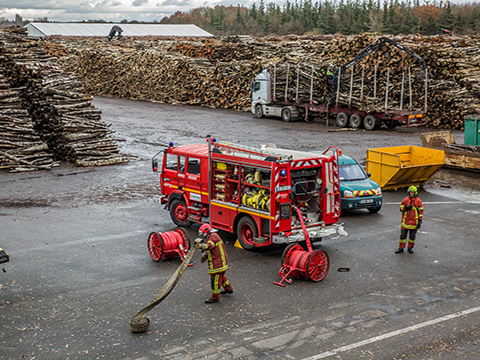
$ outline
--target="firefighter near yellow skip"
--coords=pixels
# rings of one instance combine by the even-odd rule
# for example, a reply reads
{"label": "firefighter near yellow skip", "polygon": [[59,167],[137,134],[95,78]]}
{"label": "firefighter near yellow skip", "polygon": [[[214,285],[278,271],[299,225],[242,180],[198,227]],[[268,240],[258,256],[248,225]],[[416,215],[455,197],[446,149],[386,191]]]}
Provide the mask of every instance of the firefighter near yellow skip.
{"label": "firefighter near yellow skip", "polygon": [[[240,145],[220,143],[208,135],[204,144],[174,146],[172,142],[152,158],[153,171],[160,171],[160,202],[169,213],[173,222],[180,227],[188,227],[193,224],[207,224],[216,229],[236,234],[239,244],[243,249],[251,251],[274,245],[286,245],[281,258],[281,267],[278,274],[280,280],[273,283],[284,287],[293,278],[319,282],[327,275],[330,263],[328,255],[325,251],[313,248],[312,243],[320,241],[326,237],[349,236],[339,221],[341,206],[338,149],[332,146],[320,153],[314,153],[278,148],[273,145],[256,148]],[[183,261],[182,265],[193,257],[190,241],[183,229],[165,233],[152,233],[148,240],[148,249],[153,260],[159,261],[165,258],[180,257]],[[299,244],[305,242],[305,249]],[[177,270],[178,279],[182,273]]]}

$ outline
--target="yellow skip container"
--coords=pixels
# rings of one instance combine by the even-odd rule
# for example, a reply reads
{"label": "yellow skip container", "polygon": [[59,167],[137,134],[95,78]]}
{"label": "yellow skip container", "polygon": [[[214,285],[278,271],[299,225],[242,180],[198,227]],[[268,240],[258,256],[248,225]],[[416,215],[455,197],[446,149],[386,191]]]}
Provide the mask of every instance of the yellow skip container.
{"label": "yellow skip container", "polygon": [[382,189],[386,190],[407,187],[411,185],[419,186],[426,182],[445,162],[445,156],[444,151],[415,146],[408,145],[402,146],[368,149],[366,158],[367,172],[372,174],[371,179],[378,183]]}

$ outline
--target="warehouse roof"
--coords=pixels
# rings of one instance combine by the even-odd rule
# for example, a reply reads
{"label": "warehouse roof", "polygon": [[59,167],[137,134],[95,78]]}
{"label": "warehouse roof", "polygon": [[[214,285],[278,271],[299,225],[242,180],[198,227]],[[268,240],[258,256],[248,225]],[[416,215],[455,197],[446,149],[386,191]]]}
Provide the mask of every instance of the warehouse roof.
{"label": "warehouse roof", "polygon": [[195,25],[174,25],[152,24],[124,24],[102,23],[53,23],[31,22],[27,24],[28,34],[31,36],[48,36],[52,35],[73,36],[87,36],[91,37],[98,36],[107,36],[114,25],[121,26],[123,36],[166,36],[209,37],[213,35],[203,30]]}

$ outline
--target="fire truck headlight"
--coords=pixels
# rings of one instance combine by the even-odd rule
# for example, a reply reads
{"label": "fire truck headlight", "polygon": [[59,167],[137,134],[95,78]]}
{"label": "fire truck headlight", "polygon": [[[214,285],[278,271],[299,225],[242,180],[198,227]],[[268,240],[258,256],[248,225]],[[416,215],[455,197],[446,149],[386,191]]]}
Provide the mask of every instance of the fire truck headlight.
{"label": "fire truck headlight", "polygon": [[376,196],[378,196],[382,195],[382,191],[381,187],[378,187],[376,190],[375,188]]}
{"label": "fire truck headlight", "polygon": [[344,194],[344,198],[355,198],[355,196],[352,191],[346,190],[345,189],[343,196]]}

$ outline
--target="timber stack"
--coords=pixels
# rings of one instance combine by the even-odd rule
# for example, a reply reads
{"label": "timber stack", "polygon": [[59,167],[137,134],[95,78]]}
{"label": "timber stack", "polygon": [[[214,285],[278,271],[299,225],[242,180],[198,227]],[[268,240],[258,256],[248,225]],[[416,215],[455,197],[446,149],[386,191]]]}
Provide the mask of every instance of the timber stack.
{"label": "timber stack", "polygon": [[[69,71],[75,72],[85,86],[85,91],[90,94],[132,99],[156,101],[174,104],[199,105],[249,111],[251,102],[250,83],[255,75],[267,67],[277,66],[280,70],[288,64],[302,64],[302,78],[304,91],[308,85],[309,69],[313,63],[316,74],[328,65],[335,70],[356,56],[363,49],[381,36],[364,34],[355,37],[335,36],[296,36],[253,38],[246,36],[233,36],[213,39],[181,38],[135,37],[116,42],[106,42],[102,39],[55,37],[47,38],[45,44],[48,51],[60,57],[60,64]],[[393,37],[393,39],[423,57],[427,65],[429,89],[427,95],[428,110],[425,118],[428,127],[443,129],[463,129],[463,117],[480,113],[479,95],[480,91],[480,38],[473,36],[451,39],[444,36],[425,37],[411,36]],[[403,107],[410,110],[422,110],[425,104],[424,77],[421,72],[421,63],[393,46],[385,45],[382,49],[367,57],[343,75],[344,86],[339,102],[344,105],[350,103],[366,111],[380,111]],[[319,86],[315,91],[322,95],[329,86],[318,77]],[[362,75],[368,92],[361,92]],[[375,75],[377,80],[376,92],[371,91]],[[349,94],[350,81],[353,77],[352,98]],[[401,84],[404,80],[404,97],[401,99]],[[383,101],[388,90],[388,102]],[[292,79],[297,79],[293,68]],[[411,97],[409,91],[410,81],[412,89]]]}
{"label": "timber stack", "polygon": [[[56,58],[49,55],[38,40],[26,37],[26,29],[14,28],[0,32],[0,69],[3,76],[2,88],[0,92],[0,103],[8,102],[12,105],[9,110],[1,108],[0,138],[4,143],[9,137],[17,140],[17,146],[0,154],[1,167],[16,171],[47,169],[59,164],[52,159],[73,162],[80,166],[104,165],[128,162],[128,158],[120,154],[116,141],[108,135],[114,132],[101,119],[101,112],[91,104],[93,97],[83,93],[83,84],[74,76],[64,71],[57,63]],[[17,135],[20,130],[24,136]],[[26,139],[34,142],[27,144]],[[1,155],[9,161],[2,160]],[[14,105],[15,113],[11,112]]]}

